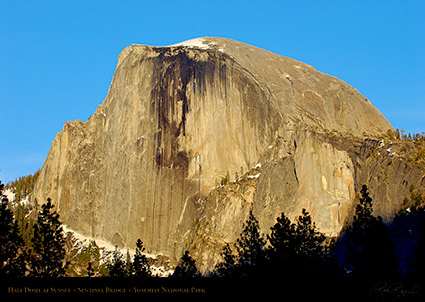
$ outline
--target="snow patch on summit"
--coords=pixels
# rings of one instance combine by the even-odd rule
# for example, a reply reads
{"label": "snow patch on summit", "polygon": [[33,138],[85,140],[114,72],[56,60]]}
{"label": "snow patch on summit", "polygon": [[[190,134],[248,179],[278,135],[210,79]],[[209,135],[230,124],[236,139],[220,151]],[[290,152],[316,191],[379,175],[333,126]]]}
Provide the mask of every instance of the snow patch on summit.
{"label": "snow patch on summit", "polygon": [[203,38],[194,38],[196,39],[192,39],[175,44],[169,46],[173,47],[180,46],[192,48],[194,47],[204,49],[210,49],[209,43]]}

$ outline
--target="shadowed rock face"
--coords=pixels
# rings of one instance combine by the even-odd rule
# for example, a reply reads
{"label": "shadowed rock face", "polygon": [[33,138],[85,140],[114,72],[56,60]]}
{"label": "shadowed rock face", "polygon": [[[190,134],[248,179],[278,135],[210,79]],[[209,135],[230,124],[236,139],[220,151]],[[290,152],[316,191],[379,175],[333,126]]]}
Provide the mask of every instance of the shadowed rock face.
{"label": "shadowed rock face", "polygon": [[[342,81],[319,72],[310,66],[236,41],[220,38],[202,38],[180,45],[161,47],[134,45],[122,50],[108,96],[87,122],[76,121],[68,122],[55,138],[36,185],[34,196],[41,202],[50,196],[56,204],[63,221],[73,229],[87,235],[108,240],[121,247],[133,248],[137,239],[142,239],[148,251],[168,254],[174,259],[180,257],[183,248],[191,248],[197,243],[197,256],[205,268],[214,261],[214,251],[199,238],[207,238],[220,249],[222,244],[238,235],[249,210],[253,209],[263,229],[267,230],[283,210],[293,219],[305,208],[310,211],[318,226],[329,234],[336,234],[341,228],[361,181],[367,183],[370,163],[361,150],[372,144],[364,141],[363,135],[377,136],[392,128],[385,118],[356,90]],[[229,182],[223,187],[217,185],[227,174]]]}

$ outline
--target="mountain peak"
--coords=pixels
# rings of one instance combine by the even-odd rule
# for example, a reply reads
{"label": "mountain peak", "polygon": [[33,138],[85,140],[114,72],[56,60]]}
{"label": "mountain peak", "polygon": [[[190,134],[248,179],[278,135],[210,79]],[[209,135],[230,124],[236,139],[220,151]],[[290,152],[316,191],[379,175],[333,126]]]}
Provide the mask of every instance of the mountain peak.
{"label": "mountain peak", "polygon": [[[367,177],[367,163],[362,141],[365,135],[378,136],[393,128],[377,109],[355,89],[337,78],[322,73],[301,62],[246,44],[226,38],[202,37],[163,47],[133,45],[122,50],[107,97],[87,122],[67,123],[54,140],[34,190],[35,197],[41,201],[52,198],[65,224],[84,235],[106,240],[121,247],[131,247],[140,238],[150,253],[165,253],[176,260],[190,241],[198,222],[202,221],[206,233],[214,229],[215,233],[209,235],[218,246],[226,240],[231,241],[252,208],[263,227],[270,226],[282,211],[295,218],[303,207],[311,213],[319,228],[328,234],[334,234],[340,230],[358,188]],[[386,189],[381,189],[384,200]],[[209,207],[204,211],[207,198]]]}

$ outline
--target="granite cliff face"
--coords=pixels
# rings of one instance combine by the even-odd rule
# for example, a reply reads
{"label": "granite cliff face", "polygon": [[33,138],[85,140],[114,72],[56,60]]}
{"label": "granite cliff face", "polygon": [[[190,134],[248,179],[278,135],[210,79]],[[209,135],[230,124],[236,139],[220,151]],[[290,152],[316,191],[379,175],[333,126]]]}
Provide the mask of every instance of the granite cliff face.
{"label": "granite cliff face", "polygon": [[[375,195],[378,211],[391,215],[402,200],[395,199],[408,190],[406,183],[420,183],[423,173],[400,160],[397,167],[387,165],[386,158],[371,157],[381,147],[381,141],[366,138],[380,136],[393,128],[377,109],[354,88],[303,63],[239,42],[222,38],[201,38],[166,47],[132,45],[121,52],[115,74],[106,98],[87,122],[75,121],[65,123],[63,130],[57,134],[37,182],[34,195],[39,202],[51,197],[66,225],[86,235],[107,240],[120,247],[133,247],[137,239],[141,238],[149,252],[167,254],[173,259],[179,258],[183,248],[191,248],[205,270],[212,265],[223,244],[236,238],[250,209],[259,218],[262,229],[267,230],[282,211],[295,218],[304,207],[311,213],[319,228],[328,234],[335,235],[340,230],[357,192],[363,183],[369,184]],[[401,183],[395,187],[388,185],[396,180]],[[401,176],[398,169],[404,169]]]}

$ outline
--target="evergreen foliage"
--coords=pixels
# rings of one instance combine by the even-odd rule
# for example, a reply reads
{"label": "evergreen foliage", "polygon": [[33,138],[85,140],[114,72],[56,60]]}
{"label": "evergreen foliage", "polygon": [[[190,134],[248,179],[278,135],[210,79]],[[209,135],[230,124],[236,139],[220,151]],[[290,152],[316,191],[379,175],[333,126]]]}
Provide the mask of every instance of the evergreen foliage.
{"label": "evergreen foliage", "polygon": [[280,217],[278,217],[275,225],[271,227],[271,233],[267,237],[270,243],[268,250],[269,257],[272,263],[281,265],[288,260],[293,258],[295,253],[293,246],[293,241],[295,237],[295,225],[282,213]]}
{"label": "evergreen foliage", "polygon": [[[309,213],[304,209],[299,217],[293,222],[283,213],[279,216],[266,237],[262,235],[258,221],[251,211],[243,226],[242,232],[234,243],[226,243],[221,254],[222,261],[216,265],[212,275],[220,277],[280,277],[285,274],[296,280],[306,280],[310,275],[316,279],[325,276],[342,277],[349,280],[379,280],[405,276],[418,278],[422,278],[425,273],[425,225],[424,196],[411,185],[410,191],[411,196],[405,200],[400,211],[390,224],[386,226],[381,217],[373,216],[373,202],[366,185],[361,190],[352,223],[344,228],[336,242],[318,231]],[[59,218],[49,198],[38,212],[32,206],[17,202],[11,203],[3,193],[4,185],[0,184],[0,276],[22,276],[55,277],[65,276],[68,262],[75,254],[67,254],[65,247],[66,241]],[[139,239],[136,243],[135,255],[132,259],[128,251],[126,259],[116,247],[111,263],[100,266],[100,251],[95,242],[78,250],[78,264],[71,271],[80,270],[85,276],[136,277],[143,278],[152,277],[149,260],[144,254],[143,242]],[[195,261],[186,250],[172,276],[177,277],[200,277]]]}
{"label": "evergreen foliage", "polygon": [[5,188],[7,189],[11,189],[15,194],[15,199],[18,200],[24,199],[27,196],[32,193],[36,180],[37,180],[41,170],[37,170],[34,174],[32,174],[25,176],[20,177],[17,179],[8,183]]}
{"label": "evergreen foliage", "polygon": [[228,242],[220,255],[223,260],[223,261],[216,264],[213,275],[220,277],[229,277],[233,276],[234,273],[236,268],[237,261],[237,257],[233,252]]}
{"label": "evergreen foliage", "polygon": [[[65,275],[67,264],[65,260],[65,240],[59,216],[56,212],[52,212],[53,206],[49,198],[46,204],[42,204],[42,209],[38,214],[37,219],[31,223],[22,217],[22,216],[30,210],[24,208],[20,205],[15,206],[15,214],[8,206],[9,201],[3,194],[4,185],[0,183],[0,194],[1,198],[0,213],[0,257],[1,265],[0,274],[4,276],[24,276],[47,277],[59,277]],[[26,240],[21,236],[24,235]]]}
{"label": "evergreen foliage", "polygon": [[0,181],[0,197],[1,201],[0,208],[0,276],[23,276],[25,273],[25,266],[26,250],[24,247],[24,242],[19,233],[18,225],[14,219],[12,210],[8,208],[9,201],[3,193],[4,186]]}
{"label": "evergreen foliage", "polygon": [[147,258],[144,254],[142,254],[145,250],[143,243],[139,238],[136,243],[136,250],[135,252],[133,264],[134,274],[135,277],[144,278],[151,277],[151,273],[148,259]]}
{"label": "evergreen foliage", "polygon": [[135,253],[132,261],[130,254],[128,250],[127,251],[126,260],[116,245],[113,255],[112,261],[106,265],[106,271],[104,276],[115,277],[128,277],[145,278],[152,277],[152,273],[150,268],[150,264],[148,259],[143,253],[145,250],[143,243],[139,238],[136,243],[136,248]]}
{"label": "evergreen foliage", "polygon": [[271,227],[271,233],[267,237],[270,244],[267,251],[269,262],[270,270],[272,274],[276,275],[277,272],[284,271],[288,273],[293,273],[296,269],[296,265],[294,262],[296,255],[294,244],[294,240],[296,235],[295,224],[292,224],[288,217],[287,218],[283,212],[277,219],[277,221],[275,225]]}
{"label": "evergreen foliage", "polygon": [[196,266],[195,260],[191,257],[189,252],[190,251],[186,250],[181,258],[181,259],[172,276],[174,277],[183,278],[191,278],[200,276],[200,274]]}
{"label": "evergreen foliage", "polygon": [[294,245],[295,249],[296,261],[300,265],[299,269],[302,271],[311,271],[316,269],[324,255],[325,249],[324,243],[326,238],[324,234],[320,232],[316,229],[315,223],[312,222],[312,219],[308,212],[304,209],[302,209],[302,215],[298,217],[295,227],[295,239]]}
{"label": "evergreen foliage", "polygon": [[54,206],[49,198],[46,204],[42,204],[42,210],[39,212],[36,223],[34,227],[34,236],[32,239],[32,251],[30,261],[30,275],[38,277],[60,277],[64,276],[68,263],[65,262],[65,239],[59,218],[59,214],[55,211],[52,212]]}
{"label": "evergreen foliage", "polygon": [[126,269],[126,263],[121,252],[120,251],[116,245],[115,250],[113,256],[112,262],[107,265],[109,276],[110,277],[123,277],[128,276]]}
{"label": "evergreen foliage", "polygon": [[278,217],[275,225],[271,227],[271,232],[267,237],[268,243],[261,234],[257,220],[251,211],[247,221],[245,222],[242,233],[235,243],[236,249],[236,254],[232,251],[228,242],[221,253],[222,262],[218,263],[215,268],[214,275],[222,277],[239,277],[244,276],[253,277],[257,277],[265,275],[274,276],[279,276],[283,271],[292,275],[297,274],[311,273],[316,271],[323,272],[326,262],[330,256],[329,249],[329,244],[326,243],[326,237],[318,231],[309,214],[304,208],[300,217],[293,224],[283,213]]}
{"label": "evergreen foliage", "polygon": [[394,140],[397,141],[397,144],[402,145],[401,150],[401,156],[405,158],[408,162],[425,168],[425,132],[420,133],[415,133],[411,134],[411,133],[406,134],[404,130],[397,129],[395,132],[390,130],[389,129],[386,137],[392,141]]}
{"label": "evergreen foliage", "polygon": [[31,245],[32,239],[34,235],[34,226],[36,222],[37,211],[31,206],[20,203],[15,203],[13,212],[15,221],[19,230],[19,234],[24,241],[25,246],[30,247]]}
{"label": "evergreen foliage", "polygon": [[240,276],[255,274],[259,272],[257,268],[263,265],[265,261],[265,255],[264,251],[266,242],[260,230],[258,221],[253,214],[252,211],[250,211],[248,220],[244,224],[242,232],[236,242],[236,248],[238,255],[238,268]]}
{"label": "evergreen foliage", "polygon": [[339,252],[343,252],[342,261],[343,268],[347,276],[359,279],[362,278],[376,279],[384,276],[387,278],[393,275],[397,266],[394,257],[395,249],[388,229],[380,216],[376,217],[372,215],[373,211],[372,200],[370,196],[366,185],[363,185],[360,193],[361,195],[359,203],[356,207],[356,213],[352,225],[345,230],[342,237],[339,241]]}
{"label": "evergreen foliage", "polygon": [[296,223],[292,223],[283,213],[277,218],[277,222],[271,229],[271,234],[267,236],[270,243],[268,250],[269,263],[272,270],[286,271],[292,274],[298,274],[309,273],[323,269],[323,265],[328,251],[326,241],[326,237],[316,229],[311,217],[307,211],[303,208],[302,215],[298,217]]}
{"label": "evergreen foliage", "polygon": [[390,130],[388,130],[387,136],[391,139],[395,139],[407,141],[425,141],[425,132],[420,133],[422,134],[417,133],[413,133],[413,134],[410,133],[406,134],[404,129],[396,129],[395,133]]}

